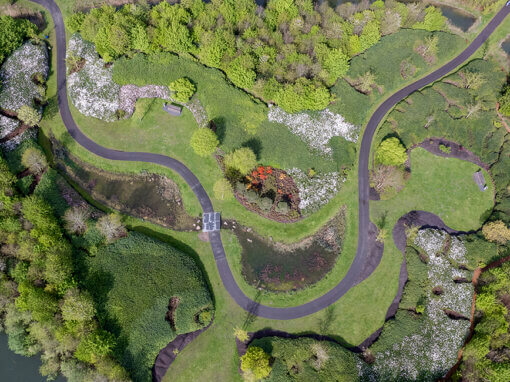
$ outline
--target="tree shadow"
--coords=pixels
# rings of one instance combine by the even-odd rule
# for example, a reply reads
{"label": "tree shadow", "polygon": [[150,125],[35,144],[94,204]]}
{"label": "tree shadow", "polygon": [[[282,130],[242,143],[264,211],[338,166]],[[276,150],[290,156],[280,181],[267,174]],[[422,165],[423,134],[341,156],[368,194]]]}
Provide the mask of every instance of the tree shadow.
{"label": "tree shadow", "polygon": [[260,160],[260,154],[262,149],[262,145],[261,141],[257,138],[251,138],[243,143],[240,147],[247,147],[249,148],[255,153],[257,160]]}
{"label": "tree shadow", "polygon": [[242,327],[243,330],[247,330],[256,320],[258,316],[257,315],[257,314],[260,304],[262,296],[262,291],[258,290],[257,293],[250,304],[246,313],[246,316],[244,321]]}
{"label": "tree shadow", "polygon": [[225,118],[221,117],[217,117],[212,120],[212,121],[216,127],[216,134],[219,142],[222,144],[225,138],[226,134],[226,123]]}

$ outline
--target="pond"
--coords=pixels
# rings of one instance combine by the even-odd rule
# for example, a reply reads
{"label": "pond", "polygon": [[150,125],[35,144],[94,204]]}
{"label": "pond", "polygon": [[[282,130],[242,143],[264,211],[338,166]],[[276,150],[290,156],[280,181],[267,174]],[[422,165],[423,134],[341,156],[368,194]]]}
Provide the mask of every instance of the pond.
{"label": "pond", "polygon": [[[8,382],[41,382],[47,380],[39,374],[39,368],[41,365],[41,361],[38,356],[30,357],[25,357],[14,353],[8,348],[7,335],[4,333],[0,333],[0,380]],[[67,380],[64,377],[60,376],[54,381],[59,382],[64,382]]]}
{"label": "pond", "polygon": [[453,25],[459,28],[464,32],[465,32],[475,23],[476,19],[475,17],[457,8],[442,5],[438,7],[440,7],[444,16],[448,18],[449,22]]}
{"label": "pond", "polygon": [[150,221],[157,224],[177,230],[193,230],[198,218],[194,218],[188,215],[183,205],[178,186],[171,179],[154,174],[136,175],[129,175],[103,171],[68,155],[57,157],[57,165],[60,170],[95,200],[104,205],[127,214]]}
{"label": "pond", "polygon": [[501,44],[501,48],[505,51],[506,54],[510,56],[510,38],[508,38]]}
{"label": "pond", "polygon": [[270,291],[283,292],[300,289],[315,283],[324,277],[333,267],[342,248],[345,222],[345,209],[323,227],[315,235],[295,244],[289,245],[275,242],[259,236],[250,229],[237,225],[234,232],[242,248],[241,261],[243,276],[250,285]]}

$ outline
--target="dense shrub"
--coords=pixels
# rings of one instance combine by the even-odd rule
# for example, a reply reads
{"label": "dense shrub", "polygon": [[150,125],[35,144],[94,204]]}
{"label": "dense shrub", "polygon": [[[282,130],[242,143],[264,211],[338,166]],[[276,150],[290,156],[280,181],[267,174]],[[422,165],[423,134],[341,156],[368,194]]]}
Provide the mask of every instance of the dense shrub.
{"label": "dense shrub", "polygon": [[375,156],[376,162],[384,165],[393,166],[399,166],[405,163],[407,159],[407,155],[406,150],[398,138],[392,137],[394,138],[389,138],[381,142],[376,151]]}
{"label": "dense shrub", "polygon": [[169,88],[173,92],[173,96],[177,102],[185,103],[188,102],[195,92],[196,88],[194,84],[187,78],[180,78],[170,83]]}
{"label": "dense shrub", "polygon": [[257,162],[256,157],[254,153],[251,149],[247,147],[243,147],[235,150],[232,152],[226,155],[224,160],[226,168],[232,168],[238,170],[242,174],[246,174],[256,166]]}
{"label": "dense shrub", "polygon": [[245,354],[241,358],[241,369],[244,373],[246,379],[260,380],[268,376],[271,370],[269,363],[270,356],[264,352],[262,348],[255,346],[249,346]]}
{"label": "dense shrub", "polygon": [[354,354],[335,343],[326,341],[319,341],[307,338],[291,339],[285,339],[277,337],[266,337],[254,341],[248,349],[255,347],[259,347],[266,351],[274,360],[272,364],[272,370],[267,380],[270,381],[300,381],[304,380],[311,381],[317,380],[324,381],[359,381],[356,359]]}
{"label": "dense shrub", "polygon": [[16,49],[20,46],[25,39],[33,35],[37,32],[37,27],[32,23],[26,19],[22,18],[14,18],[3,14],[0,18],[0,63]]}
{"label": "dense shrub", "polygon": [[211,130],[207,128],[200,128],[194,132],[189,143],[195,152],[197,154],[203,157],[210,155],[215,151],[219,143],[216,134]]}
{"label": "dense shrub", "polygon": [[467,345],[463,353],[463,359],[459,373],[463,380],[472,381],[486,380],[503,382],[510,379],[510,361],[508,357],[508,351],[510,344],[508,337],[509,322],[508,317],[508,291],[510,287],[510,268],[508,264],[504,264],[501,268],[492,269],[482,274],[478,282],[478,292],[476,300],[476,315],[478,322],[475,327],[473,338]]}

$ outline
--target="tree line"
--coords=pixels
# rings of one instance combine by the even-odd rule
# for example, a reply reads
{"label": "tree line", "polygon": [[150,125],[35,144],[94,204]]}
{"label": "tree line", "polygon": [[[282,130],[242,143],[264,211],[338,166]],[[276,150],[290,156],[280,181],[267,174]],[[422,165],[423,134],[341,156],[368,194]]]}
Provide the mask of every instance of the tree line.
{"label": "tree line", "polygon": [[[16,177],[11,174],[5,161],[0,158],[0,328],[8,334],[8,347],[19,355],[31,356],[42,352],[40,373],[52,380],[61,372],[70,380],[98,380],[103,379],[119,381],[129,380],[127,373],[112,356],[117,341],[115,336],[102,328],[97,318],[94,302],[88,291],[81,288],[74,274],[73,259],[73,247],[67,239],[50,205],[37,195],[20,196],[15,188]],[[42,163],[34,155],[23,157],[30,169],[35,171],[35,163]],[[67,225],[76,221],[67,216]]]}
{"label": "tree line", "polygon": [[404,4],[394,0],[343,4],[334,9],[325,1],[320,5],[309,0],[269,0],[265,8],[258,7],[253,0],[216,0],[206,3],[201,0],[183,0],[176,4],[162,2],[152,8],[146,5],[126,5],[118,9],[109,6],[93,9],[88,13],[77,12],[66,20],[67,27],[72,33],[80,32],[85,39],[94,42],[98,52],[107,63],[125,55],[132,56],[138,53],[150,54],[163,51],[193,57],[205,65],[221,69],[233,84],[268,102],[276,103],[289,112],[324,109],[333,99],[328,88],[348,72],[350,58],[363,52],[378,42],[382,36],[396,32],[401,28],[418,28],[432,31],[444,29],[446,19],[439,9],[421,4]]}

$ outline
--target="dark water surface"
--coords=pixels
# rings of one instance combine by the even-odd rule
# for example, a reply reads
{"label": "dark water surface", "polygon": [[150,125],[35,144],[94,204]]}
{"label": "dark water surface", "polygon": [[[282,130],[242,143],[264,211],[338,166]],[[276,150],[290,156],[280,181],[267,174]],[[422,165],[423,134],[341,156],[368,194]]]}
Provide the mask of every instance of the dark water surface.
{"label": "dark water surface", "polygon": [[451,7],[447,6],[440,6],[442,11],[443,15],[447,17],[451,24],[459,28],[464,32],[468,30],[472,26],[477,19],[456,8]]}
{"label": "dark water surface", "polygon": [[[18,355],[8,349],[7,336],[5,333],[0,333],[0,381],[5,382],[41,382],[47,380],[39,374],[39,368],[41,365],[41,361],[38,356],[30,357],[26,357]],[[60,376],[54,381],[59,382],[66,382],[65,378]]]}
{"label": "dark water surface", "polygon": [[506,40],[502,43],[502,45],[501,46],[504,51],[510,56],[510,38]]}

